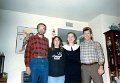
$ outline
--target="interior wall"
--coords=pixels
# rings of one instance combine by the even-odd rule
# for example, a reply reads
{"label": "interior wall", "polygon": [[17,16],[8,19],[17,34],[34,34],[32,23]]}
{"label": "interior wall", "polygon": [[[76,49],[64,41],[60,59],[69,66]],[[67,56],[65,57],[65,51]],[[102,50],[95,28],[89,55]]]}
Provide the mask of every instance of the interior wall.
{"label": "interior wall", "polygon": [[[82,31],[83,27],[87,26],[91,26],[93,30],[93,32],[94,40],[99,41],[101,44],[102,45],[105,56],[105,74],[103,75],[104,83],[109,83],[109,76],[108,69],[107,56],[105,42],[105,38],[103,33],[110,29],[108,27],[113,23],[117,24],[120,23],[120,18],[113,16],[105,15],[103,14],[96,17],[88,23],[86,22],[81,22],[64,19],[57,18],[44,16],[37,15],[24,13],[18,12],[13,11],[3,10],[0,9],[0,39],[1,37],[0,44],[0,52],[4,52],[5,54],[5,66],[4,71],[8,73],[8,79],[7,83],[21,83],[21,71],[23,71],[25,70],[24,61],[24,55],[22,54],[16,54],[15,52],[16,42],[17,30],[17,26],[21,26],[30,27],[36,28],[36,25],[41,22],[45,23],[47,26],[47,31],[45,35],[46,36],[48,37],[50,42],[51,42],[51,34],[53,27],[56,31],[57,34],[57,28],[67,28],[71,29],[80,30]],[[73,27],[66,27],[66,22],[69,22],[73,23]]]}
{"label": "interior wall", "polygon": [[83,27],[88,26],[88,23],[86,22],[81,22],[69,20],[57,18],[44,16],[37,15],[24,13],[18,12],[13,11],[5,10],[0,9],[0,52],[4,52],[5,56],[5,61],[4,72],[7,72],[8,74],[8,78],[7,83],[21,83],[21,72],[24,71],[25,71],[24,59],[24,55],[22,54],[16,54],[15,52],[16,44],[17,30],[17,26],[21,26],[30,27],[36,28],[36,25],[41,22],[46,24],[47,26],[47,30],[45,36],[48,37],[50,42],[51,42],[51,36],[52,32],[51,34],[53,27],[56,31],[57,34],[57,28],[68,28],[65,23],[68,22],[73,23],[73,27],[69,27],[69,29],[82,30]]}

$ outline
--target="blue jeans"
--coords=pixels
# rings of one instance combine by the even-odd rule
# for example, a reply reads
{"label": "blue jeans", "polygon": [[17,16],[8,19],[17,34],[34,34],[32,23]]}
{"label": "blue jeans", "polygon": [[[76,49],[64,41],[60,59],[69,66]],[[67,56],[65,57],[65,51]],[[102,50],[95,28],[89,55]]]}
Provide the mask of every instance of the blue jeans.
{"label": "blue jeans", "polygon": [[65,79],[65,76],[61,76],[57,77],[48,76],[48,83],[64,83]]}
{"label": "blue jeans", "polygon": [[40,82],[41,83],[47,83],[48,79],[48,59],[46,58],[32,58],[30,61],[30,67],[31,71],[30,78],[30,83],[38,83],[38,78]]}

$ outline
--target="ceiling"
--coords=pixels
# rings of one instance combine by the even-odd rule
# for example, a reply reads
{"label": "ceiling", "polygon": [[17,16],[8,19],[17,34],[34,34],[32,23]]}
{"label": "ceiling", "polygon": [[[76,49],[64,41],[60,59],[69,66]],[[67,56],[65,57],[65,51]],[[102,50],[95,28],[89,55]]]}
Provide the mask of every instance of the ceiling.
{"label": "ceiling", "polygon": [[92,20],[95,17],[100,14],[105,14],[115,16],[119,16],[120,18],[120,0],[0,0],[0,9],[12,10],[15,11],[27,13],[36,14],[46,16],[61,18],[65,19],[81,21],[88,21]]}

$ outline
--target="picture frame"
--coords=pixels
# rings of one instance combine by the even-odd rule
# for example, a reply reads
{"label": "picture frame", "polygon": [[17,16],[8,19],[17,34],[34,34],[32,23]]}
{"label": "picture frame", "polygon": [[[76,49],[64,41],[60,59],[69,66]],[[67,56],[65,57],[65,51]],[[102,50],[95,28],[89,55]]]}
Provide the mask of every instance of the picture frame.
{"label": "picture frame", "polygon": [[17,32],[16,43],[16,48],[15,52],[18,54],[23,54],[25,50],[27,43],[28,40],[30,36],[35,35],[37,33],[37,29],[36,28],[26,27],[22,26],[18,26],[17,28]]}
{"label": "picture frame", "polygon": [[68,29],[58,28],[58,36],[60,36],[63,42],[63,44],[66,44],[67,37],[67,33],[70,32],[74,32],[76,34],[77,38],[77,44],[79,44],[84,41],[83,35],[82,31],[75,30],[71,29]]}

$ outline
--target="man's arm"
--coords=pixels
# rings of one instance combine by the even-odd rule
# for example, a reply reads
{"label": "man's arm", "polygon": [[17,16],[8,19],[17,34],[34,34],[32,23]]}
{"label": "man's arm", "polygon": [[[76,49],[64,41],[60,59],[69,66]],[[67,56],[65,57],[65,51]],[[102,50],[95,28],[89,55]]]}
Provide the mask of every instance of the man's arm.
{"label": "man's arm", "polygon": [[104,72],[104,55],[103,50],[100,44],[101,43],[98,43],[96,48],[97,50],[98,58],[100,67],[99,65],[99,67],[98,71],[99,75],[102,75]]}
{"label": "man's arm", "polygon": [[96,48],[97,53],[98,57],[98,61],[100,65],[103,65],[104,63],[104,55],[103,50],[100,43],[97,43],[95,48]]}
{"label": "man's arm", "polygon": [[30,74],[30,69],[29,65],[31,52],[31,44],[32,46],[30,38],[27,43],[26,50],[25,48],[24,60],[26,68],[26,72],[29,76]]}

